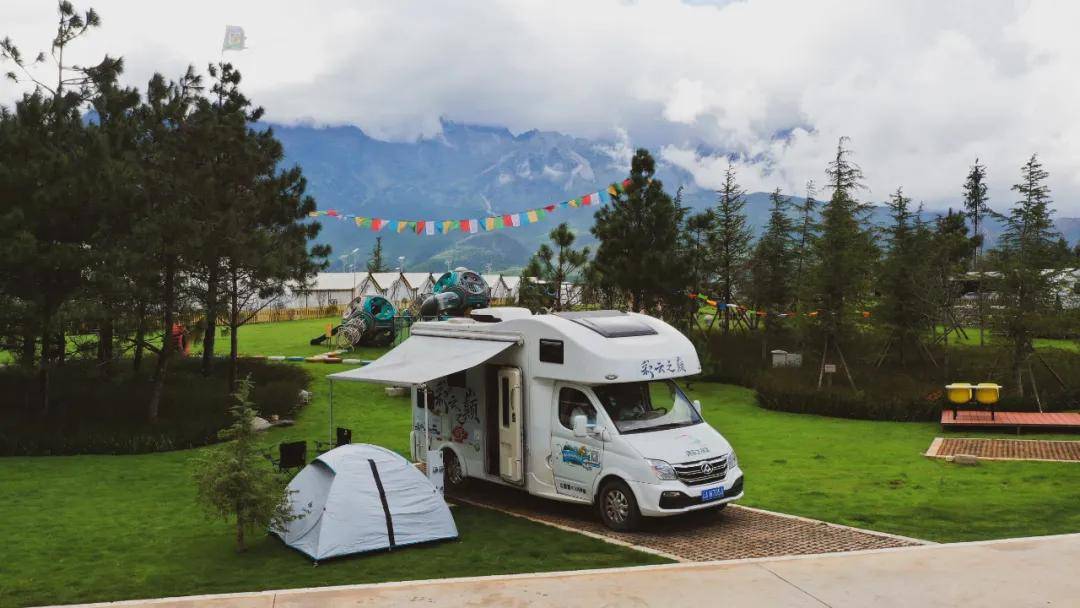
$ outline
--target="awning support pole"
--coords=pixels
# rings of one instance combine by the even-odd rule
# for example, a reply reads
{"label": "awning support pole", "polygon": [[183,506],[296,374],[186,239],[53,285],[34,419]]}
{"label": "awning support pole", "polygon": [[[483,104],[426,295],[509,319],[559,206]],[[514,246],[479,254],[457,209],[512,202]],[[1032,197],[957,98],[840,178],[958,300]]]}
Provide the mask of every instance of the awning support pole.
{"label": "awning support pole", "polygon": [[427,451],[429,451],[431,447],[430,437],[429,433],[430,433],[428,418],[429,405],[428,400],[428,391],[426,385],[422,385],[421,389],[423,392],[424,414],[425,445],[424,461],[427,463]]}
{"label": "awning support pole", "polygon": [[333,381],[332,378],[329,382],[329,439],[332,446],[335,439],[333,416]]}

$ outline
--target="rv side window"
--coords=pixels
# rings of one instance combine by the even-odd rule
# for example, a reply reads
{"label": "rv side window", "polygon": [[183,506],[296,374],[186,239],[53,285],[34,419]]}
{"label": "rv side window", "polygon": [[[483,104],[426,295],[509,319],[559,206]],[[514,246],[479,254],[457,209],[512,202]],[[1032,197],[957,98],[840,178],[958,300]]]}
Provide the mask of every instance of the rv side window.
{"label": "rv side window", "polygon": [[509,379],[505,377],[501,379],[501,385],[500,389],[501,395],[501,420],[502,424],[505,428],[509,428],[510,424],[510,388]]}
{"label": "rv side window", "polygon": [[565,428],[569,430],[573,428],[572,423],[573,417],[577,415],[586,415],[589,425],[596,425],[596,410],[584,393],[576,389],[565,387],[560,390],[558,412],[560,424]]}
{"label": "rv side window", "polygon": [[541,339],[539,342],[539,361],[544,362],[562,364],[564,363],[564,345],[562,340]]}

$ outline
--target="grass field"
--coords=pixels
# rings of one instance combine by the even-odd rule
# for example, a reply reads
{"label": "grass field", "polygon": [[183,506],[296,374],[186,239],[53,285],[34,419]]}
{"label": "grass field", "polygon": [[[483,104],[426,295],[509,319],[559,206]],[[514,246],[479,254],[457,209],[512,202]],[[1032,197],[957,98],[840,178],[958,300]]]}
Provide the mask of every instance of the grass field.
{"label": "grass field", "polygon": [[[1064,339],[1035,338],[1033,342],[1035,348],[1040,349],[1048,349],[1052,348],[1076,352],[1080,352],[1080,341]],[[966,337],[955,333],[949,335],[949,343],[958,346],[979,346],[980,342],[978,327],[973,328],[965,328]],[[995,344],[995,337],[991,335],[991,331],[987,329],[984,334],[985,343],[988,345]],[[939,331],[944,330],[939,325]]]}
{"label": "grass field", "polygon": [[[71,602],[440,577],[657,563],[658,558],[494,513],[463,507],[454,508],[461,540],[404,551],[337,560],[312,568],[309,560],[269,538],[256,541],[248,554],[234,554],[231,530],[225,522],[205,519],[194,504],[189,465],[193,451],[133,456],[89,456],[0,459],[0,489],[7,559],[0,561],[0,606]],[[977,467],[959,467],[920,456],[939,431],[935,424],[855,421],[771,412],[756,407],[747,388],[693,382],[689,392],[704,402],[706,417],[734,443],[747,477],[747,505],[940,541],[951,541],[1080,531],[1080,466],[1071,464],[993,462]],[[359,384],[335,384],[335,422],[354,429],[354,441],[376,443],[406,453],[410,423],[406,399],[385,397],[378,387]],[[243,327],[241,349],[246,354],[313,354],[324,350],[307,344],[327,323],[319,320]],[[299,416],[295,427],[270,430],[264,440],[267,447],[287,439],[326,439],[330,435],[325,375],[343,367],[300,363],[314,375],[314,400]],[[366,350],[359,357],[377,357],[379,350]]]}

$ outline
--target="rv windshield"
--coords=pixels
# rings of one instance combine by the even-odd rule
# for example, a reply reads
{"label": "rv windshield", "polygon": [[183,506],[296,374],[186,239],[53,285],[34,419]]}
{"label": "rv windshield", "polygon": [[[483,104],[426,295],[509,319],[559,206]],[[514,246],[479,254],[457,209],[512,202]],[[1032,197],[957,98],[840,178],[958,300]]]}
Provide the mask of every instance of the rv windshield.
{"label": "rv windshield", "polygon": [[678,386],[672,380],[658,380],[647,382],[636,382],[594,386],[593,389],[600,402],[620,433],[635,433],[689,426],[702,422],[702,418]]}

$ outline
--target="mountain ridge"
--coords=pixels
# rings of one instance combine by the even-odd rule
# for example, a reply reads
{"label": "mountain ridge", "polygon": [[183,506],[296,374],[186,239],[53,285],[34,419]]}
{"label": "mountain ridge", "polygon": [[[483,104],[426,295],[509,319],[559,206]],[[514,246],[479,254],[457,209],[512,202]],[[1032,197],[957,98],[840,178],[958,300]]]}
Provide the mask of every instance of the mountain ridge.
{"label": "mountain ridge", "polygon": [[[440,135],[410,142],[388,142],[371,137],[355,126],[268,125],[283,144],[287,163],[301,165],[320,209],[395,220],[446,219],[474,219],[534,209],[592,192],[625,178],[629,163],[629,148],[618,142],[588,139],[535,129],[516,134],[501,126],[465,124],[443,120]],[[439,271],[449,266],[484,264],[496,271],[519,269],[558,223],[566,221],[584,245],[596,242],[589,232],[596,208],[560,209],[542,222],[490,233],[423,236],[395,233],[393,225],[378,233],[346,221],[320,218],[324,228],[318,240],[333,246],[332,270],[344,267],[339,254],[356,248],[369,252],[376,236],[383,234],[384,259],[396,260],[403,255],[406,270]],[[714,205],[715,192],[697,186],[691,174],[658,158],[657,175],[670,193],[684,187],[684,204],[695,210]],[[769,193],[757,192],[747,194],[747,220],[757,231],[763,227],[769,212]],[[1062,217],[1055,223],[1071,244],[1080,239],[1080,218]],[[986,223],[988,241],[993,241],[1002,228],[992,219]],[[888,211],[879,205],[872,211],[872,222],[883,223]],[[946,211],[926,210],[926,218]]]}

